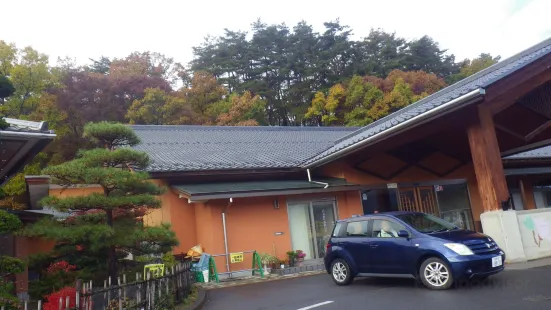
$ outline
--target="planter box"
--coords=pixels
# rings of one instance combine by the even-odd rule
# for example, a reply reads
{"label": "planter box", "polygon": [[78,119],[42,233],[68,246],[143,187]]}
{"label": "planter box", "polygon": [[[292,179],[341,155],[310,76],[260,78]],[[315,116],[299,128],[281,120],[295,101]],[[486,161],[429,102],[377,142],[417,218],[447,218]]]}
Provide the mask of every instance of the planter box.
{"label": "planter box", "polygon": [[311,271],[325,270],[325,266],[323,264],[319,264],[317,265],[312,265],[297,267],[292,267],[281,269],[277,269],[272,271],[273,274],[276,274],[281,276],[286,275],[298,273],[302,272]]}

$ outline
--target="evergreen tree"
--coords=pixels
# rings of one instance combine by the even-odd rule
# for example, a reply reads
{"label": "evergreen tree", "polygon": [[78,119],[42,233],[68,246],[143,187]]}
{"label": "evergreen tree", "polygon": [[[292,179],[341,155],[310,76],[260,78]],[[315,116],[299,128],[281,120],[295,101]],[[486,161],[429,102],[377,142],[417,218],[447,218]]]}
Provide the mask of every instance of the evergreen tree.
{"label": "evergreen tree", "polygon": [[[7,256],[0,256],[0,306],[4,309],[7,305],[9,310],[10,308],[15,305],[17,300],[13,294],[13,284],[5,279],[8,275],[24,272],[25,268],[23,262],[19,259]],[[0,235],[9,234],[14,232],[21,228],[22,224],[18,217],[3,210],[0,210]],[[1,192],[0,196],[2,196]]]}
{"label": "evergreen tree", "polygon": [[[148,181],[149,175],[143,171],[150,163],[148,156],[144,153],[128,148],[139,143],[139,139],[130,127],[118,123],[100,122],[87,124],[84,128],[84,137],[100,147],[80,152],[76,159],[59,165],[46,168],[43,173],[51,176],[54,182],[64,187],[83,185],[99,185],[102,190],[85,196],[69,197],[47,197],[40,202],[59,211],[70,212],[71,216],[61,221],[51,218],[42,220],[25,230],[24,234],[28,236],[37,236],[57,241],[57,257],[74,255],[77,250],[82,262],[85,255],[90,259],[88,268],[95,268],[94,263],[99,264],[107,258],[108,274],[114,280],[118,275],[119,260],[129,254],[136,255],[161,254],[171,250],[178,243],[168,224],[157,226],[145,226],[142,219],[150,210],[161,207],[161,202],[154,196],[162,194],[163,189]],[[77,266],[77,268],[86,268],[86,266]]]}

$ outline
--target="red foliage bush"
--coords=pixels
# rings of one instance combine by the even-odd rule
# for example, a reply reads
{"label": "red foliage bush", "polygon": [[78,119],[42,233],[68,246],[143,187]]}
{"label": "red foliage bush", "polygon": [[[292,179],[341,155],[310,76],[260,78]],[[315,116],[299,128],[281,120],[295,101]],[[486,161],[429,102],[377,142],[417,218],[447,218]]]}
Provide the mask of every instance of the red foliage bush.
{"label": "red foliage bush", "polygon": [[47,270],[48,273],[54,273],[62,271],[67,272],[73,271],[77,268],[76,267],[75,265],[71,265],[67,262],[62,260],[62,261],[55,262],[51,264],[50,265]]}
{"label": "red foliage bush", "polygon": [[76,308],[76,289],[73,287],[65,287],[60,290],[56,292],[50,293],[52,294],[46,296],[46,301],[43,305],[43,310],[56,310],[60,309],[59,304],[61,297],[62,301],[62,308],[65,309],[66,303],[66,298],[69,297],[69,308]]}

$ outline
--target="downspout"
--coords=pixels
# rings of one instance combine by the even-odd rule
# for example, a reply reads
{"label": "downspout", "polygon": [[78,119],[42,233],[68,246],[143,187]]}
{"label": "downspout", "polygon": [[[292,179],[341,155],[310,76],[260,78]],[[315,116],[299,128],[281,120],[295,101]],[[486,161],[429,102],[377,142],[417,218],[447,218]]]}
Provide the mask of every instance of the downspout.
{"label": "downspout", "polygon": [[227,208],[232,204],[233,200],[233,198],[229,198],[229,201],[227,205],[222,212],[223,235],[224,237],[225,254],[226,262],[226,269],[229,274],[230,279],[232,277],[231,276],[229,264],[229,253],[228,248],[227,233],[226,220],[226,216]]}
{"label": "downspout", "polygon": [[327,183],[315,181],[312,181],[311,174],[310,175],[310,171],[311,170],[307,169],[308,180],[310,183],[321,184],[319,185],[324,185],[324,188],[328,188],[329,186],[329,184]]}

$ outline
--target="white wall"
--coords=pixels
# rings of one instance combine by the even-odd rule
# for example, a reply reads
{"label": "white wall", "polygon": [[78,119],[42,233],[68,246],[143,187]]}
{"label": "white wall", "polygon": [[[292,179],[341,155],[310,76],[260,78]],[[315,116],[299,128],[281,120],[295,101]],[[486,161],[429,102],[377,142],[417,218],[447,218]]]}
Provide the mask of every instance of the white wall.
{"label": "white wall", "polygon": [[539,209],[537,210],[533,210],[521,211],[517,213],[519,227],[525,253],[528,260],[551,256],[551,209]]}
{"label": "white wall", "polygon": [[484,233],[493,238],[500,247],[506,254],[506,262],[519,262],[547,257],[551,257],[551,208],[540,209],[517,211],[512,210],[504,211],[494,211],[481,214],[481,220]]}

